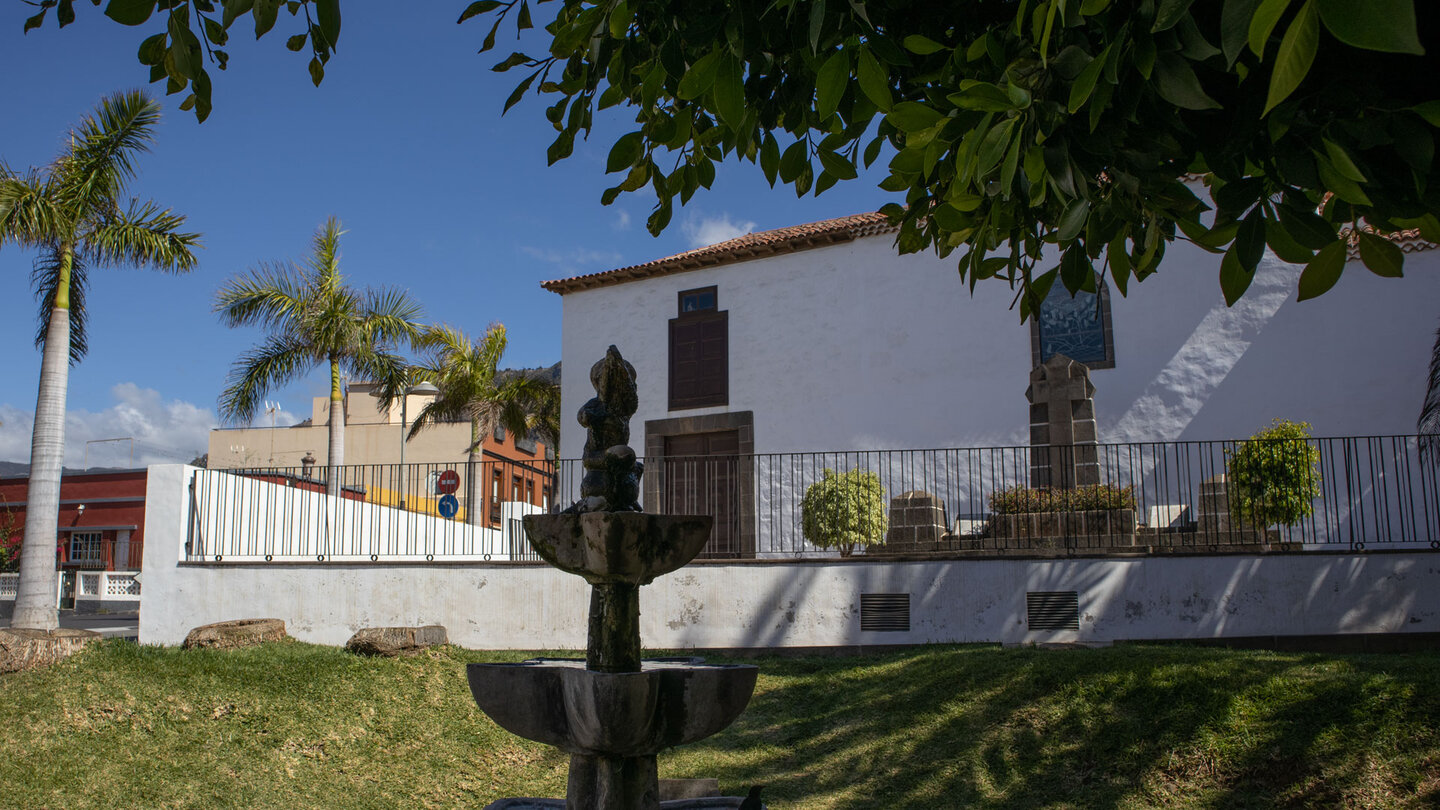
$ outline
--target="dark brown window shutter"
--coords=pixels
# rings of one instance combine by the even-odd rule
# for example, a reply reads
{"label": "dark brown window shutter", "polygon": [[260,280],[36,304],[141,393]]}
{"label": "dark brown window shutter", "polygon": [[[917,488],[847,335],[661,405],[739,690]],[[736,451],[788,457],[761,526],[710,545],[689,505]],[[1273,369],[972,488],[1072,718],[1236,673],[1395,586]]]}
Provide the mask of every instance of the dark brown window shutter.
{"label": "dark brown window shutter", "polygon": [[679,409],[728,404],[728,310],[673,319],[669,321],[670,331],[669,408]]}

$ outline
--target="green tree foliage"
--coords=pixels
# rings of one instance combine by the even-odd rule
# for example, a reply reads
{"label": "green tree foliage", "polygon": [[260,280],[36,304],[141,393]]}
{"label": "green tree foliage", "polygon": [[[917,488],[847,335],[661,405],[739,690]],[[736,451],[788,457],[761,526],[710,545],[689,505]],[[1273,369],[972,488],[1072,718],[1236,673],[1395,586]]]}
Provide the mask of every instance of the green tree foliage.
{"label": "green tree foliage", "polygon": [[821,479],[808,487],[801,501],[802,534],[807,541],[820,548],[837,548],[843,557],[851,556],[856,546],[869,546],[883,543],[888,529],[888,504],[884,488],[878,474],[859,469],[838,473],[826,467]]}
{"label": "green tree foliage", "polygon": [[1227,449],[1227,488],[1231,514],[1236,519],[1261,528],[1275,525],[1288,526],[1313,513],[1313,500],[1320,496],[1319,450],[1310,443],[1309,423],[1275,419],[1270,427],[1255,434],[1233,449]]}
{"label": "green tree foliage", "polygon": [[[956,253],[959,273],[972,284],[994,277],[1021,288],[1020,314],[1026,317],[1058,279],[1072,293],[1108,279],[1121,292],[1158,270],[1167,246],[1179,234],[1222,256],[1219,284],[1231,304],[1246,291],[1267,245],[1285,261],[1305,264],[1298,297],[1318,296],[1338,282],[1352,239],[1366,267],[1381,276],[1400,276],[1404,256],[1383,234],[1414,227],[1440,241],[1440,185],[1434,158],[1440,95],[1432,86],[1440,6],[1407,0],[964,0],[944,4],[919,0],[533,0],[554,12],[544,24],[544,52],[511,54],[494,69],[524,71],[506,110],[532,90],[553,100],[543,112],[558,132],[547,153],[552,162],[568,156],[602,109],[623,106],[637,123],[610,148],[607,169],[622,178],[601,200],[648,188],[658,198],[647,227],[656,234],[670,222],[674,205],[713,183],[716,162],[735,157],[757,164],[770,183],[818,194],[884,158],[889,174],[880,186],[903,200],[884,207],[900,225],[899,250]],[[223,43],[232,24],[250,14],[258,37],[271,29],[282,6],[297,20],[290,48],[312,47],[311,76],[318,83],[341,27],[336,0],[109,0],[105,14],[125,24],[162,27],[142,44],[139,57],[171,92],[192,91],[185,101],[203,119],[211,103],[204,56],[224,68]],[[491,50],[506,22],[519,33],[534,27],[530,0],[476,0],[459,17],[489,22],[480,50]],[[42,24],[46,7],[56,6],[61,26],[75,16],[69,0],[45,0],[26,28]],[[1212,200],[1204,204],[1182,181],[1202,177]]]}

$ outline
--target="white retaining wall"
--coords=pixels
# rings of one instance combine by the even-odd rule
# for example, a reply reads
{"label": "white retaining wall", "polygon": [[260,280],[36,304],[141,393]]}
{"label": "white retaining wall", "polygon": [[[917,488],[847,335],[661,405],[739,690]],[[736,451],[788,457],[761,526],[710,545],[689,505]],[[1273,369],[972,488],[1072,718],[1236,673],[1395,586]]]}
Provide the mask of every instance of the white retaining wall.
{"label": "white retaining wall", "polygon": [[[824,646],[964,642],[1105,642],[1121,640],[1440,631],[1440,555],[1418,552],[1357,555],[1318,553],[1283,555],[1110,559],[694,564],[641,590],[641,633],[651,648]],[[260,617],[283,618],[291,635],[308,642],[342,645],[360,627],[438,623],[446,626],[453,643],[470,648],[582,649],[590,593],[581,578],[542,566],[474,563],[185,563],[188,486],[194,468],[172,465],[149,468],[140,642],[177,645],[194,626],[223,620]],[[1080,610],[1079,631],[1031,631],[1026,624],[1027,591],[1076,591]],[[901,632],[860,631],[861,593],[909,593],[912,629]]]}

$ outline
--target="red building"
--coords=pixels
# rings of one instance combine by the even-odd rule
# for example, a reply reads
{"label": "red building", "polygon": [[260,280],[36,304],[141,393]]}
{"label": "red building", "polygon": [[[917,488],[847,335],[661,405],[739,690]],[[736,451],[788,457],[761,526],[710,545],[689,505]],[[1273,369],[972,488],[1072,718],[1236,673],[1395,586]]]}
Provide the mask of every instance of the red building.
{"label": "red building", "polygon": [[[143,469],[104,472],[68,473],[62,476],[56,553],[61,569],[140,571],[142,556],[147,472]],[[0,532],[9,536],[0,537],[0,545],[14,547],[17,557],[25,523],[28,477],[0,478]]]}

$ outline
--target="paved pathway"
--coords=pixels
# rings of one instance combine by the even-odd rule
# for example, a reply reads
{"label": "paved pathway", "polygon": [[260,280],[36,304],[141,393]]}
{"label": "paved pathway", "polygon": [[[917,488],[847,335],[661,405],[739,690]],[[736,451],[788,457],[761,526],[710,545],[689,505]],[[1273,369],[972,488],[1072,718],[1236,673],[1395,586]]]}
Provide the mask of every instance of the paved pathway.
{"label": "paved pathway", "polygon": [[[91,615],[77,615],[70,611],[62,611],[60,615],[60,627],[98,631],[105,637],[129,638],[133,640],[138,638],[138,613],[122,613]],[[9,618],[0,618],[0,627],[9,627]]]}

